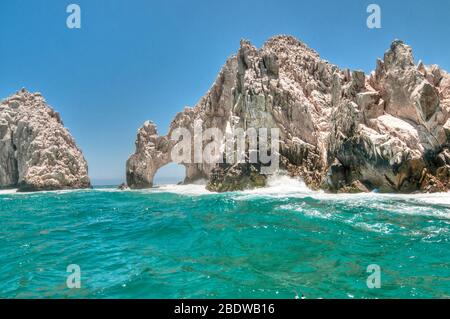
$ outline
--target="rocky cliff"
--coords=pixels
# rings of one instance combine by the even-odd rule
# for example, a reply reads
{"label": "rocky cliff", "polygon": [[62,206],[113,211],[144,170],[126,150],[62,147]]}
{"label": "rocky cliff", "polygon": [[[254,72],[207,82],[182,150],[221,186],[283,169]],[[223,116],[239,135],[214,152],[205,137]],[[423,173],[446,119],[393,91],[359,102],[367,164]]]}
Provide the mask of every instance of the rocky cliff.
{"label": "rocky cliff", "polygon": [[[356,192],[377,190],[383,192],[435,192],[448,190],[450,171],[450,75],[435,65],[427,66],[420,62],[416,65],[410,47],[400,41],[394,41],[382,60],[378,60],[376,70],[368,75],[361,71],[342,70],[326,61],[300,41],[290,36],[277,36],[267,41],[260,50],[247,41],[242,41],[238,53],[228,59],[211,89],[194,108],[187,108],[176,116],[171,125],[167,136],[158,136],[155,125],[149,121],[139,130],[135,152],[128,161],[126,170],[128,185],[133,188],[151,187],[156,170],[172,161],[171,154],[176,143],[171,137],[174,129],[183,127],[193,133],[197,121],[203,129],[216,128],[224,134],[231,130],[255,128],[278,128],[280,132],[280,169],[301,178],[313,189],[322,189],[333,192]],[[260,164],[227,164],[183,163],[186,167],[186,183],[205,177],[208,181],[208,189],[215,191],[229,191],[264,185],[266,176],[262,174]]]}
{"label": "rocky cliff", "polygon": [[68,130],[64,128],[60,115],[47,105],[43,97],[38,93],[32,94],[23,89],[0,103],[0,188],[19,188],[19,191],[31,191],[54,190],[90,187],[87,164],[80,150]]}

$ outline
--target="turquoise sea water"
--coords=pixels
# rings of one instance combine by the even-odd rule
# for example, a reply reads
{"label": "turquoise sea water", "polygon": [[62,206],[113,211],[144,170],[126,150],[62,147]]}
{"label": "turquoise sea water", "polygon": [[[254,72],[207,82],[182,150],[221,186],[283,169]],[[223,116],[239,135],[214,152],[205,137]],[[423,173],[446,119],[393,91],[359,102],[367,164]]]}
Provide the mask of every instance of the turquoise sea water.
{"label": "turquoise sea water", "polygon": [[[404,196],[382,195],[328,195],[309,191],[299,182],[285,179],[264,190],[225,194],[208,194],[199,186],[169,186],[147,191],[117,191],[111,188],[98,188],[93,190],[14,194],[9,191],[0,191],[0,298],[292,298],[303,295],[307,298],[450,298],[450,194]],[[81,267],[81,289],[68,289],[66,267],[75,263]],[[366,267],[374,263],[381,267],[381,289],[368,289]]]}

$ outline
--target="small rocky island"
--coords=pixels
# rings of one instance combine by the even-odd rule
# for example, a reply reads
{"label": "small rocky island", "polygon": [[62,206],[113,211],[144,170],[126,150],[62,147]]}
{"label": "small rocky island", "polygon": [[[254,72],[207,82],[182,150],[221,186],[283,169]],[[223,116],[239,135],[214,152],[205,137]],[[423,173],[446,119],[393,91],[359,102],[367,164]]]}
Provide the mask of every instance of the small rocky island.
{"label": "small rocky island", "polygon": [[91,187],[87,163],[71,135],[64,126],[59,114],[49,107],[40,93],[30,93],[23,89],[0,103],[0,188],[16,188],[20,191],[38,191],[87,188]]}
{"label": "small rocky island", "polygon": [[[194,121],[200,119],[204,128],[219,128],[223,133],[228,128],[278,128],[280,132],[280,167],[292,176],[302,178],[310,188],[342,193],[374,191],[400,193],[448,191],[450,171],[450,75],[435,65],[426,66],[421,62],[415,64],[411,48],[401,41],[394,41],[382,60],[378,60],[376,70],[368,75],[361,71],[343,70],[320,58],[319,54],[291,36],[277,36],[267,41],[260,50],[247,41],[241,41],[239,52],[227,61],[209,92],[192,108],[188,108],[176,115],[166,136],[159,136],[153,122],[146,122],[138,133],[135,153],[129,159],[126,166],[127,182],[131,188],[147,188],[153,186],[153,178],[158,169],[172,161],[170,154],[175,144],[170,133],[179,126],[193,131]],[[266,178],[255,164],[186,164],[186,184],[202,178],[208,180],[207,188],[212,191],[227,191],[264,186]]]}

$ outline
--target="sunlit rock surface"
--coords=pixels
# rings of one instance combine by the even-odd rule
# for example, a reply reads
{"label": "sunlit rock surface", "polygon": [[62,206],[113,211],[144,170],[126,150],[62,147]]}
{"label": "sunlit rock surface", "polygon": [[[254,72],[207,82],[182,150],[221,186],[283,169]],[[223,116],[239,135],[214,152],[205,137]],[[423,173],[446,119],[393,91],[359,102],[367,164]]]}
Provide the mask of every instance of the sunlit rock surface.
{"label": "sunlit rock surface", "polygon": [[59,114],[47,105],[40,93],[30,93],[23,89],[0,103],[0,188],[18,188],[23,191],[59,190],[63,189],[86,188],[90,187],[87,164],[80,150],[69,132],[64,126]]}

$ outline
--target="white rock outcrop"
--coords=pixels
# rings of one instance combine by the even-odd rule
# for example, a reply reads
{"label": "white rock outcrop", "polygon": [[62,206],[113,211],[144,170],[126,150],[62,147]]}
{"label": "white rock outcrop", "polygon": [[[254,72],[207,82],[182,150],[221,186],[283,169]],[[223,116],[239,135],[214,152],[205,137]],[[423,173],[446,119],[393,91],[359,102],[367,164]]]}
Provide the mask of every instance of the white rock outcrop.
{"label": "white rock outcrop", "polygon": [[[450,166],[450,75],[436,66],[415,65],[411,48],[400,41],[394,41],[372,74],[366,75],[361,71],[342,70],[326,61],[303,43],[290,36],[276,36],[266,42],[260,50],[247,41],[242,41],[238,53],[229,58],[211,89],[194,108],[187,108],[174,118],[167,136],[158,137],[154,124],[146,123],[139,133],[136,151],[127,164],[127,177],[130,187],[152,187],[154,173],[162,166],[172,161],[170,154],[174,144],[170,137],[174,128],[183,127],[193,132],[194,121],[201,120],[203,130],[214,127],[224,133],[227,127],[232,130],[254,128],[280,128],[281,168],[293,176],[300,176],[312,189],[323,189],[333,192],[353,192],[377,190],[384,192],[434,192],[447,190],[449,186]],[[186,164],[187,183],[200,178],[209,179],[208,190],[225,191],[264,185],[264,175],[258,176],[259,165]]]}
{"label": "white rock outcrop", "polygon": [[30,93],[23,89],[0,103],[0,188],[17,188],[21,191],[30,191],[53,190],[81,188],[90,188],[90,182],[86,160],[70,134],[64,126],[59,114],[47,105],[40,93]]}
{"label": "white rock outcrop", "polygon": [[346,78],[341,75],[336,75],[335,84],[332,90],[334,95],[334,112],[332,117],[333,127],[330,137],[329,158],[335,161],[333,169],[341,172],[340,180],[334,176],[334,181],[329,184],[338,189],[352,182],[360,181],[370,189],[378,189],[384,192],[401,192],[408,193],[416,191],[438,192],[447,190],[449,185],[450,163],[448,155],[449,141],[448,131],[445,127],[449,120],[450,105],[449,101],[450,75],[436,66],[425,67],[421,62],[415,66],[411,48],[399,40],[392,42],[391,48],[384,54],[384,60],[379,60],[375,71],[369,77],[360,79],[353,74],[351,78]]}

